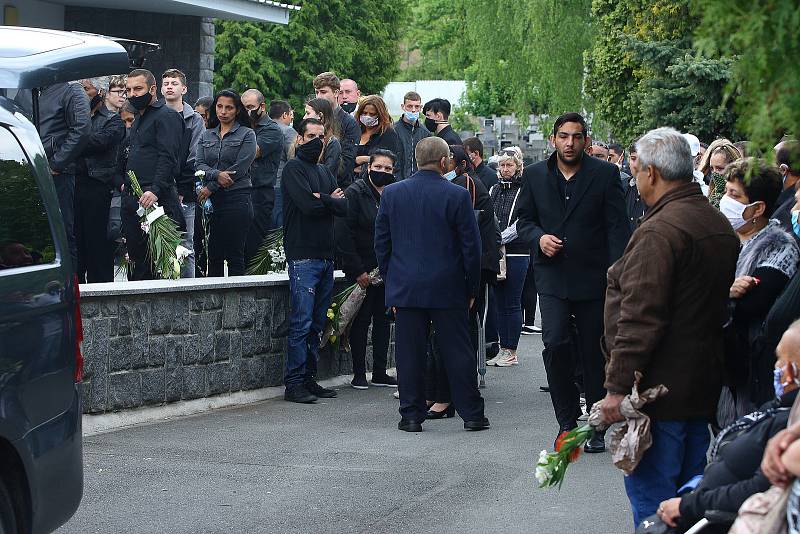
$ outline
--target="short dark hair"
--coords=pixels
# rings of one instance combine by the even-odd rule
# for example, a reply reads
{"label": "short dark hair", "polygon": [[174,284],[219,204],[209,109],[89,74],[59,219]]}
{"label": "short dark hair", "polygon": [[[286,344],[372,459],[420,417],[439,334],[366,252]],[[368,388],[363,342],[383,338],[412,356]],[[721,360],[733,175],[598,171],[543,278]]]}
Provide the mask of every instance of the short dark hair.
{"label": "short dark hair", "polygon": [[369,157],[369,165],[371,165],[376,157],[385,157],[390,158],[394,166],[397,162],[397,155],[389,149],[376,148],[370,152]]}
{"label": "short dark hair", "polygon": [[429,110],[435,113],[441,112],[445,120],[448,119],[451,112],[451,105],[449,101],[445,99],[438,98],[434,98],[426,103],[423,108],[423,114],[427,113]]}
{"label": "short dark hair", "polygon": [[483,155],[484,147],[480,139],[476,137],[469,137],[463,141],[463,145],[465,149],[469,152],[477,152],[482,159]]}
{"label": "short dark hair", "polygon": [[231,98],[234,102],[237,108],[236,120],[240,125],[249,127],[250,121],[248,112],[244,106],[242,105],[240,95],[232,89],[224,89],[218,92],[217,92],[208,110],[208,129],[216,128],[220,123],[216,113],[216,105],[219,98],[224,97]]}
{"label": "short dark hair", "polygon": [[558,131],[564,124],[572,122],[580,124],[582,128],[582,132],[585,138],[587,135],[587,126],[585,120],[581,114],[574,112],[570,112],[560,115],[556,120],[553,127],[553,136],[557,135]]}
{"label": "short dark hair", "polygon": [[313,86],[315,90],[321,89],[325,87],[329,87],[335,91],[340,90],[340,80],[337,75],[333,72],[328,71],[319,74],[314,78],[313,82]]}
{"label": "short dark hair", "polygon": [[633,153],[637,153],[638,155],[638,151],[636,147],[636,143],[640,140],[640,136],[632,141],[627,150],[629,154]]}
{"label": "short dark hair", "polygon": [[128,74],[127,78],[140,77],[145,77],[148,88],[154,86],[156,82],[155,78],[152,72],[146,69],[135,69]]}
{"label": "short dark hair", "polygon": [[741,182],[750,203],[761,201],[766,205],[765,215],[769,216],[773,211],[776,202],[783,188],[782,176],[776,168],[767,164],[764,160],[751,157],[747,157],[734,161],[728,165],[725,172],[726,180],[730,182]]}
{"label": "short dark hair", "polygon": [[269,109],[268,114],[271,119],[276,119],[280,118],[283,114],[291,112],[291,106],[287,101],[283,100],[272,100],[269,105]]}
{"label": "short dark hair", "polygon": [[404,95],[403,100],[403,104],[404,104],[409,101],[420,101],[420,103],[422,99],[421,97],[417,92],[413,91],[409,91]]}
{"label": "short dark hair", "polygon": [[187,84],[186,76],[183,72],[178,69],[173,68],[165,71],[162,75],[162,80],[166,78],[177,78],[181,81],[182,85],[186,86]]}
{"label": "short dark hair", "polygon": [[304,136],[307,130],[308,126],[313,125],[320,125],[324,128],[323,122],[315,118],[309,118],[307,119],[303,119],[298,126],[298,132],[300,136]]}
{"label": "short dark hair", "polygon": [[786,165],[792,174],[796,174],[800,173],[800,142],[796,140],[790,140],[781,142],[779,149],[776,152],[776,163],[779,165]]}
{"label": "short dark hair", "polygon": [[617,143],[613,143],[608,145],[608,149],[617,153],[622,154],[624,153],[624,149],[622,145]]}
{"label": "short dark hair", "polygon": [[462,145],[449,145],[450,150],[453,155],[453,158],[459,166],[463,162],[465,162],[465,166],[464,171],[466,172],[474,170],[470,160],[464,146]]}
{"label": "short dark hair", "polygon": [[194,106],[195,108],[198,107],[202,107],[206,109],[206,110],[210,109],[211,106],[214,98],[207,96],[203,97],[198,98]]}

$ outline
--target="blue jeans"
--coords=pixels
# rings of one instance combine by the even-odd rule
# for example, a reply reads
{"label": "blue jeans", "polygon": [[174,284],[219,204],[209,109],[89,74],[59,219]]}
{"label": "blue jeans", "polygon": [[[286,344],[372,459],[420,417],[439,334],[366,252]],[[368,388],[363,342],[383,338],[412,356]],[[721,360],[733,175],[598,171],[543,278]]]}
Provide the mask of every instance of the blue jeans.
{"label": "blue jeans", "polygon": [[320,338],[327,321],[327,311],[331,302],[334,283],[334,269],[332,260],[312,259],[288,260],[288,270],[291,304],[288,333],[285,384],[288,389],[314,379],[317,369]]}
{"label": "blue jeans", "polygon": [[651,448],[646,451],[635,471],[630,475],[625,477],[625,488],[632,508],[635,527],[639,525],[643,519],[655,513],[662,501],[675,497],[678,489],[685,483],[695,476],[703,474],[710,440],[708,421],[704,420],[674,421],[663,421],[651,420],[651,429],[653,441]]}
{"label": "blue jeans", "polygon": [[495,287],[496,302],[498,318],[498,329],[501,348],[517,350],[523,319],[521,302],[523,289],[530,259],[528,256],[508,256],[506,280],[498,283]]}

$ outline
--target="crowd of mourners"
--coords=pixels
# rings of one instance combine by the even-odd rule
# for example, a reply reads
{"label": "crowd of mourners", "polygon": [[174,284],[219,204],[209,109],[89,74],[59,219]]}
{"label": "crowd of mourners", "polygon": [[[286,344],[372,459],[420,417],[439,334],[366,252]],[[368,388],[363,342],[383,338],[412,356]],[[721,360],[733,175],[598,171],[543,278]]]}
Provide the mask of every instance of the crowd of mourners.
{"label": "crowd of mourners", "polygon": [[[380,95],[361,96],[357,83],[328,72],[316,75],[300,121],[286,99],[267,102],[260,90],[222,90],[191,105],[185,102],[187,77],[175,68],[162,73],[160,83],[149,70],[137,69],[127,74],[47,87],[40,94],[40,129],[80,282],[111,282],[123,257],[130,281],[155,278],[138,209],[158,205],[179,225],[188,254],[181,277],[243,275],[269,232],[281,227],[291,292],[285,381],[287,401],[309,403],[338,394],[315,381],[320,336],[327,322],[337,268],[367,293],[350,331],[354,389],[399,385],[401,431],[420,431],[424,421],[461,415],[468,431],[490,428],[477,387],[477,358],[496,368],[518,365],[520,334],[542,334],[547,383],[557,423],[554,438],[575,427],[597,401],[607,424],[623,420],[619,405],[633,387],[667,386],[668,394],[643,408],[651,420],[652,445],[625,483],[636,525],[648,532],[658,528],[684,531],[710,514],[715,518],[707,531],[725,531],[741,507],[777,508],[790,533],[800,528],[800,410],[795,403],[800,382],[800,220],[800,142],[787,136],[765,155],[746,141],[702,140],[670,128],[652,129],[628,147],[592,141],[583,116],[570,112],[556,119],[550,140],[555,151],[544,161],[528,164],[520,147],[507,146],[489,158],[479,137],[462,138],[449,126],[450,102],[409,92],[403,97],[402,116],[394,121]],[[396,321],[397,378],[387,373],[391,321]],[[586,452],[604,452],[604,435],[599,432],[585,444]],[[144,194],[134,196],[127,171],[135,172]],[[372,374],[367,373],[367,344],[371,329]],[[542,326],[533,324],[538,306]]]}

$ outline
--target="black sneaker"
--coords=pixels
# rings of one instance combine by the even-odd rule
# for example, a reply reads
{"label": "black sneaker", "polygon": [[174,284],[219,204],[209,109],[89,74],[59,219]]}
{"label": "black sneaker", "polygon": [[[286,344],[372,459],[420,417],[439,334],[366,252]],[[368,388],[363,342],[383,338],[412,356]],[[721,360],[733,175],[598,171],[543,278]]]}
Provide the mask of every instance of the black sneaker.
{"label": "black sneaker", "polygon": [[371,382],[373,386],[384,387],[391,387],[396,388],[398,385],[396,379],[384,373],[380,375],[373,374]]}
{"label": "black sneaker", "polygon": [[521,334],[524,335],[528,335],[541,334],[542,332],[541,328],[534,325],[524,325],[521,330]]}
{"label": "black sneaker", "polygon": [[305,383],[305,388],[313,395],[320,398],[333,398],[337,397],[337,393],[335,390],[322,387],[322,386],[312,380]]}
{"label": "black sneaker", "polygon": [[369,386],[365,376],[361,375],[362,376],[355,376],[351,382],[351,387],[355,389],[362,390],[366,390]]}
{"label": "black sneaker", "polygon": [[308,404],[313,403],[319,399],[307,390],[303,385],[296,385],[298,386],[287,387],[285,392],[284,399],[287,401],[291,402]]}

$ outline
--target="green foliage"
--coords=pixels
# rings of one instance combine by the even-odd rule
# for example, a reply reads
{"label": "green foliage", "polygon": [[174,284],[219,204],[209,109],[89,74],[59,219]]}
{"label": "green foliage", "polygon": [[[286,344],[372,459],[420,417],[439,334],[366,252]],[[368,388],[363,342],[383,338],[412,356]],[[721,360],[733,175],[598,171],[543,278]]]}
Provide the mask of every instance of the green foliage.
{"label": "green foliage", "polygon": [[728,95],[736,95],[735,110],[739,118],[738,125],[748,138],[763,148],[769,148],[785,133],[797,133],[800,120],[800,70],[795,59],[800,56],[800,40],[796,34],[800,25],[800,3],[796,0],[694,0],[693,4],[702,18],[697,30],[699,47],[709,55],[733,57],[732,74],[726,89]]}
{"label": "green foliage", "polygon": [[298,3],[303,9],[291,12],[289,25],[280,25],[233,21],[217,21],[217,30],[214,85],[216,89],[231,87],[239,91],[252,87],[261,90],[268,99],[289,99],[295,109],[301,109],[305,97],[313,93],[312,79],[315,75],[324,71],[335,71],[340,78],[352,78],[358,82],[363,94],[380,93],[398,71],[398,44],[401,30],[397,21],[407,18],[407,7],[405,1],[387,2],[376,0],[347,1],[343,0],[306,0]]}

